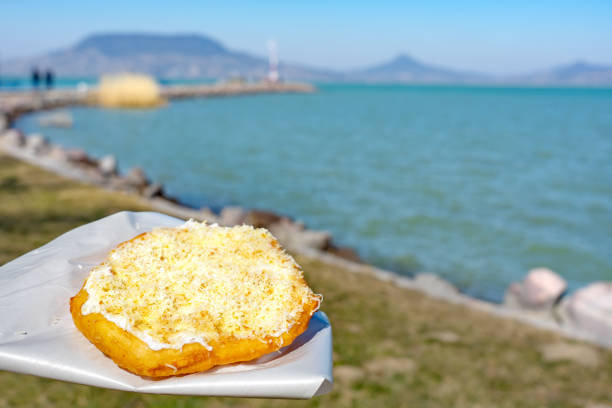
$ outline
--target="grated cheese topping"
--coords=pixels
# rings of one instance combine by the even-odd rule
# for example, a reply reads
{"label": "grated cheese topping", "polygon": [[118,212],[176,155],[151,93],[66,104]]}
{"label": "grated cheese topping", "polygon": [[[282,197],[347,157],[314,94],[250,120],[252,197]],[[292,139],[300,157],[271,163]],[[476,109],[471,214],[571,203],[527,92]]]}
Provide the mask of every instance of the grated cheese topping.
{"label": "grated cheese topping", "polygon": [[227,336],[265,340],[269,336],[278,337],[289,330],[298,319],[305,304],[316,298],[320,303],[321,296],[315,294],[303,283],[301,270],[294,260],[280,248],[277,240],[266,229],[256,229],[249,226],[223,227],[190,221],[176,228],[158,228],[112,250],[105,262],[93,269],[85,285],[89,297],[82,307],[82,314],[98,313],[145,342],[153,351],[165,348],[181,349],[184,344],[198,342],[211,351],[210,342]]}

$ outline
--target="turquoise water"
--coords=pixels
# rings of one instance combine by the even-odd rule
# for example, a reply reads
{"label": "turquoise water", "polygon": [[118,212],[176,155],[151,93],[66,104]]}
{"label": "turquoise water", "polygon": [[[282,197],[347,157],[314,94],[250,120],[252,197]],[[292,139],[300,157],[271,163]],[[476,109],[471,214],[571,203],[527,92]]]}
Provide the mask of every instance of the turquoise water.
{"label": "turquoise water", "polygon": [[[0,90],[5,90],[9,91],[14,90],[26,90],[31,89],[32,85],[30,77],[26,76],[16,76],[0,75]],[[99,79],[88,77],[76,77],[64,78],[60,77],[54,79],[54,88],[72,88],[82,83],[90,86],[97,85]],[[40,87],[44,88],[44,72],[43,70],[40,83]]]}
{"label": "turquoise water", "polygon": [[[215,207],[232,204],[273,210],[299,218],[314,228],[330,230],[339,244],[352,246],[369,262],[406,274],[422,271],[436,272],[458,285],[463,291],[486,299],[500,300],[506,287],[533,267],[546,265],[562,274],[574,288],[599,279],[612,280],[612,90],[584,89],[533,89],[405,86],[325,85],[315,94],[269,95],[178,101],[152,111],[125,111],[88,108],[72,109],[76,125],[71,129],[42,129],[52,140],[63,145],[82,147],[97,155],[114,153],[123,167],[142,166],[152,178],[165,184],[168,192],[195,206],[207,205]],[[18,124],[27,131],[37,130],[36,116],[29,116]]]}
{"label": "turquoise water", "polygon": [[[31,89],[32,86],[30,77],[22,76],[0,76],[0,90],[10,91],[15,90],[26,90]],[[85,84],[89,86],[97,86],[99,81],[98,78],[92,77],[84,77],[80,78],[70,77],[59,77],[54,80],[54,88],[73,88],[81,84]],[[184,79],[163,79],[159,78],[158,82],[163,85],[191,85],[208,84],[216,82],[216,79],[206,78]],[[41,82],[41,88],[44,87],[44,78]]]}

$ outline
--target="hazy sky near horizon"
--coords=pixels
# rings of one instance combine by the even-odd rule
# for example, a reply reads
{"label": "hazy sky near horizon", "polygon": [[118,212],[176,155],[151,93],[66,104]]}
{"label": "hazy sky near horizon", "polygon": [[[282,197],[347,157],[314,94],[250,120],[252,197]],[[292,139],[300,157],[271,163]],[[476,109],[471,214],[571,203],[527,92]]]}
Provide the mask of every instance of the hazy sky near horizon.
{"label": "hazy sky near horizon", "polygon": [[0,26],[0,56],[4,59],[38,54],[72,45],[88,34],[113,31],[179,33],[200,33],[214,37],[230,48],[262,55],[267,54],[266,41],[276,39],[281,60],[337,69],[362,67],[387,60],[402,52],[429,63],[455,68],[501,74],[518,73],[545,68],[579,59],[595,63],[612,64],[612,0],[564,1],[451,1],[421,2],[387,1],[345,1],[325,2],[317,0],[306,2],[228,0],[223,2],[189,1],[116,1],[93,2],[28,0],[2,0],[0,7],[3,22]]}

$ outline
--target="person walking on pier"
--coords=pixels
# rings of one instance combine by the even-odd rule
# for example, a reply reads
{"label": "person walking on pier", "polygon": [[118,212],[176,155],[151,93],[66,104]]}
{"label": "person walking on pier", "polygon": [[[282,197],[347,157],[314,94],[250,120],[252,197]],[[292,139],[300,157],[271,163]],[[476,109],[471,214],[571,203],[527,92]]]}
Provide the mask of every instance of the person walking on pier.
{"label": "person walking on pier", "polygon": [[51,69],[47,69],[45,75],[45,85],[47,89],[52,89],[54,81],[54,74],[52,70]]}
{"label": "person walking on pier", "polygon": [[37,67],[33,67],[31,75],[31,80],[32,86],[34,89],[38,89],[40,81],[40,73]]}

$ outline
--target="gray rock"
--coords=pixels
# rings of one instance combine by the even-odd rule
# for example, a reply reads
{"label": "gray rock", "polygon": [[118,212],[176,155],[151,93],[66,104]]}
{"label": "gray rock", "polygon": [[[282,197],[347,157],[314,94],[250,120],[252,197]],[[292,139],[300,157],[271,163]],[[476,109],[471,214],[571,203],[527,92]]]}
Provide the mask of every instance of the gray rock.
{"label": "gray rock", "polygon": [[575,292],[564,302],[563,307],[564,324],[574,329],[601,340],[607,344],[612,344],[612,282],[596,282]]}
{"label": "gray rock", "polygon": [[69,162],[85,166],[97,166],[97,162],[92,158],[82,149],[69,149],[65,150],[66,158]]}
{"label": "gray rock", "polygon": [[566,281],[552,270],[545,268],[537,268],[531,270],[522,282],[518,283],[513,283],[506,292],[504,303],[507,307],[518,309],[523,309],[535,311],[550,311],[560,298],[565,292],[567,287]]}
{"label": "gray rock", "polygon": [[119,190],[124,191],[137,192],[137,189],[124,178],[119,176],[112,176],[106,179],[105,185],[109,188],[113,190]]}
{"label": "gray rock", "polygon": [[159,183],[154,183],[147,185],[143,190],[142,195],[146,198],[150,198],[164,196],[163,186]]}
{"label": "gray rock", "polygon": [[458,295],[459,292],[455,286],[437,275],[430,273],[420,273],[415,276],[413,281],[415,285],[427,293],[434,296],[442,298],[452,297]]}
{"label": "gray rock", "polygon": [[45,127],[55,127],[68,128],[73,125],[73,120],[72,115],[68,112],[63,111],[61,112],[56,112],[50,113],[40,117],[38,120],[38,125]]}
{"label": "gray rock", "polygon": [[282,218],[281,220],[269,226],[269,230],[281,243],[285,247],[294,249],[307,248],[319,250],[326,250],[330,245],[332,237],[330,233],[326,231],[318,231],[305,229],[303,223],[294,222],[286,218]]}
{"label": "gray rock", "polygon": [[114,155],[106,155],[98,160],[98,167],[100,172],[103,176],[108,177],[117,173],[117,161]]}
{"label": "gray rock", "polygon": [[101,174],[100,170],[95,166],[89,166],[79,169],[84,178],[89,182],[96,184],[105,185],[107,178]]}
{"label": "gray rock", "polygon": [[305,229],[294,237],[294,241],[297,245],[299,247],[311,248],[320,250],[324,250],[328,248],[331,242],[332,236],[328,231],[314,230]]}
{"label": "gray rock", "polygon": [[204,220],[209,223],[218,223],[219,221],[218,217],[207,207],[204,207],[200,209],[200,214],[201,214],[199,219]]}
{"label": "gray rock", "polygon": [[25,138],[23,134],[19,131],[15,129],[9,129],[2,134],[2,138],[0,138],[0,142],[5,145],[11,147],[22,147],[25,143]]}
{"label": "gray rock", "polygon": [[359,263],[363,263],[363,261],[358,254],[353,248],[341,246],[336,246],[331,244],[327,249],[328,252],[334,255],[352,262]]}
{"label": "gray rock", "polygon": [[128,172],[124,177],[125,182],[131,187],[139,191],[143,190],[148,184],[148,180],[145,173],[143,169],[139,167],[134,167],[128,171]]}
{"label": "gray rock", "polygon": [[295,223],[288,219],[283,219],[278,222],[274,224],[269,227],[270,232],[277,238],[282,245],[288,248],[295,248],[296,242],[294,244],[294,237],[301,233],[304,229],[303,224],[299,223]]}
{"label": "gray rock", "polygon": [[31,153],[38,155],[50,152],[50,146],[48,141],[42,134],[36,133],[28,136],[25,140],[25,148]]}
{"label": "gray rock", "polygon": [[251,225],[256,228],[268,228],[272,225],[287,218],[270,211],[260,210],[250,210],[247,214],[243,223]]}
{"label": "gray rock", "polygon": [[223,208],[219,216],[219,224],[226,226],[232,226],[242,224],[246,218],[247,213],[242,207],[236,206],[228,206]]}
{"label": "gray rock", "polygon": [[61,147],[56,145],[52,145],[49,150],[48,157],[59,163],[65,163],[68,161],[68,157],[66,151]]}
{"label": "gray rock", "polygon": [[8,128],[9,124],[8,119],[6,115],[2,113],[0,113],[0,134],[6,130]]}

